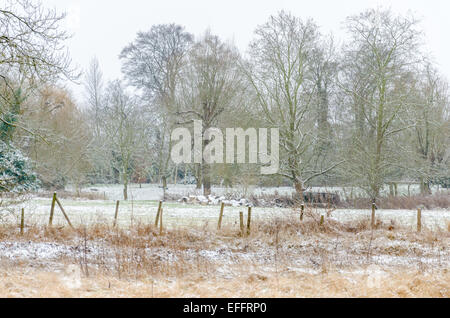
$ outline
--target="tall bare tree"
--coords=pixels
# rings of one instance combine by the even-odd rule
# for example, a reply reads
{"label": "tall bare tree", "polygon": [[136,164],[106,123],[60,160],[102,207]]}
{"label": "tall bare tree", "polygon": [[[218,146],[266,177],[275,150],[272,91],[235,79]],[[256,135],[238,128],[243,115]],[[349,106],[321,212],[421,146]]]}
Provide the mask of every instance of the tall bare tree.
{"label": "tall bare tree", "polygon": [[86,118],[92,130],[93,138],[90,147],[89,156],[93,166],[93,177],[92,181],[101,183],[108,182],[111,178],[113,176],[110,163],[112,159],[110,152],[105,151],[104,147],[107,137],[103,129],[101,123],[103,116],[103,104],[105,95],[104,88],[103,75],[98,58],[93,58],[90,63],[89,67],[85,73],[84,83],[85,95],[85,101],[87,106],[86,113]]}
{"label": "tall bare tree", "polygon": [[[0,78],[2,89],[0,93],[0,103],[8,108],[11,101],[9,97],[14,96],[19,85],[23,96],[29,96],[25,91],[35,88],[41,82],[48,82],[62,77],[73,80],[77,75],[71,65],[71,61],[64,47],[64,43],[70,36],[61,28],[61,24],[66,14],[60,14],[52,9],[46,9],[40,1],[26,0],[1,0],[0,5]],[[13,124],[7,122],[4,117],[4,107],[0,107],[0,120],[6,124]],[[21,122],[17,120],[14,125],[30,133]]]}
{"label": "tall bare tree", "polygon": [[[223,42],[216,36],[207,31],[200,40],[193,45],[189,53],[189,58],[187,67],[183,71],[183,80],[181,89],[180,100],[176,114],[184,118],[177,123],[188,122],[194,120],[198,120],[202,122],[202,136],[209,128],[217,127],[222,115],[233,107],[238,107],[241,102],[239,92],[242,92],[243,80],[241,73],[238,66],[240,62],[240,56],[236,48],[229,44]],[[211,165],[205,162],[205,158],[202,155],[201,172],[204,194],[208,196],[211,192]],[[207,138],[203,138],[203,150],[212,141]]]}
{"label": "tall bare tree", "polygon": [[128,200],[128,187],[134,166],[133,161],[141,148],[146,135],[148,127],[141,109],[136,99],[131,97],[125,90],[122,83],[117,80],[110,83],[107,87],[103,104],[101,121],[103,130],[105,134],[105,151],[110,151],[112,159],[111,165],[119,172],[123,186],[124,186],[123,192],[124,200]]}
{"label": "tall bare tree", "polygon": [[317,142],[315,146],[315,152],[318,160],[316,161],[319,165],[322,160],[328,160],[332,153],[332,124],[331,119],[333,110],[330,104],[336,91],[335,79],[338,71],[338,58],[333,39],[331,36],[322,41],[318,41],[311,57],[311,75],[315,88],[314,107],[316,115],[317,132],[316,133]]}
{"label": "tall bare tree", "polygon": [[158,135],[159,169],[163,185],[164,197],[167,186],[167,178],[170,174],[169,167],[169,157],[171,146],[170,134],[173,127],[176,92],[182,67],[189,47],[193,39],[192,35],[184,31],[184,27],[174,24],[154,25],[148,32],[139,32],[135,40],[122,50],[120,57],[123,61],[123,66],[122,70],[126,78],[131,85],[142,90],[144,99],[150,104],[150,108],[155,112],[155,120],[163,124],[158,126],[159,130]]}
{"label": "tall bare tree", "polygon": [[347,29],[351,38],[344,51],[346,60],[344,67],[345,83],[341,82],[341,87],[353,102],[353,116],[355,123],[353,136],[349,144],[347,173],[351,180],[355,180],[368,194],[374,202],[380,195],[381,190],[388,179],[398,169],[398,160],[401,150],[396,143],[397,134],[413,126],[404,114],[412,106],[408,98],[411,93],[411,88],[407,79],[420,59],[420,34],[417,30],[417,20],[411,17],[394,16],[390,10],[375,9],[366,11],[359,15],[348,17],[347,22]]}
{"label": "tall bare tree", "polygon": [[68,39],[69,35],[61,29],[61,22],[65,18],[65,14],[60,14],[52,9],[47,9],[42,6],[41,2],[29,0],[19,0],[13,1],[7,0],[2,2],[0,9],[0,77],[5,80],[7,77],[6,71],[13,69],[20,70],[20,72],[25,73],[31,78],[45,80],[63,75],[69,78],[74,78],[73,70],[70,65],[71,62],[63,45],[64,41]]}
{"label": "tall bare tree", "polygon": [[[329,81],[324,69],[325,65],[316,51],[320,36],[317,26],[310,20],[304,22],[288,13],[281,11],[278,15],[270,17],[268,22],[258,27],[255,32],[255,37],[250,46],[250,61],[244,69],[252,86],[256,92],[259,104],[268,124],[280,128],[280,144],[282,152],[280,156],[281,166],[280,174],[292,181],[298,194],[303,195],[306,184],[314,178],[332,170],[336,164],[325,167],[321,166],[314,168],[314,146],[317,142],[314,132],[316,112],[314,100],[316,89],[320,88],[322,102],[318,104],[326,107],[325,95],[324,90]],[[326,113],[322,110],[324,119]]]}
{"label": "tall bare tree", "polygon": [[407,167],[411,166],[413,173],[408,174],[420,182],[421,193],[426,194],[431,194],[431,183],[437,183],[448,184],[450,177],[450,159],[447,153],[450,140],[450,111],[448,83],[442,77],[437,70],[430,62],[426,62],[416,77],[417,78],[414,84],[414,93],[409,97],[413,99],[412,106],[408,113],[415,124],[411,134],[407,134],[401,141],[406,145],[410,142],[412,146],[412,150],[409,154]]}

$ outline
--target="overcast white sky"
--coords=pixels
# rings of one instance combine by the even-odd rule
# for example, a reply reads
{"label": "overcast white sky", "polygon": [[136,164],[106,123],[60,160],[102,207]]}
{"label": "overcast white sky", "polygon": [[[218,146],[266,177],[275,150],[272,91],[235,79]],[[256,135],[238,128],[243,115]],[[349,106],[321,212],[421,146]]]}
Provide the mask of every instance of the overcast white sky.
{"label": "overcast white sky", "polygon": [[[220,0],[129,0],[125,1],[97,0],[42,0],[47,7],[54,7],[67,13],[66,27],[75,36],[67,43],[74,63],[83,69],[87,68],[92,57],[96,56],[99,60],[106,80],[110,80],[121,77],[119,56],[120,50],[134,39],[137,31],[146,31],[154,24],[169,23],[177,23],[185,26],[186,30],[196,35],[200,35],[208,28],[223,39],[233,41],[243,53],[252,38],[255,27],[267,21],[268,17],[282,9],[289,11],[295,15],[305,19],[311,17],[320,25],[323,33],[333,32],[337,40],[343,39],[342,23],[347,16],[359,13],[365,9],[379,6],[392,8],[395,12],[404,13],[410,11],[422,20],[422,27],[426,34],[427,48],[439,65],[441,72],[450,79],[450,43],[448,39],[450,28],[450,1],[442,0],[330,0]],[[77,98],[81,98],[83,90],[75,85],[69,85]]]}

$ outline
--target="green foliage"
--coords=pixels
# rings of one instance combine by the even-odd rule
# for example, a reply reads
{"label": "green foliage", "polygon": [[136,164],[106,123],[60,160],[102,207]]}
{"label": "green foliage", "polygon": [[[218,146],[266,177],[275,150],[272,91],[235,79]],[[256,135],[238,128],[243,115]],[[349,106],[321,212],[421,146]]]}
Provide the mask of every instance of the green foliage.
{"label": "green foliage", "polygon": [[40,182],[38,179],[36,174],[31,170],[31,163],[29,159],[22,155],[21,151],[10,144],[0,141],[0,192],[4,192],[23,193],[36,190],[39,188]]}
{"label": "green foliage", "polygon": [[7,143],[11,142],[15,129],[15,124],[17,121],[21,111],[21,105],[25,99],[22,94],[22,90],[19,88],[12,94],[11,103],[6,108],[10,108],[2,114],[3,121],[0,122],[0,140],[1,140]]}

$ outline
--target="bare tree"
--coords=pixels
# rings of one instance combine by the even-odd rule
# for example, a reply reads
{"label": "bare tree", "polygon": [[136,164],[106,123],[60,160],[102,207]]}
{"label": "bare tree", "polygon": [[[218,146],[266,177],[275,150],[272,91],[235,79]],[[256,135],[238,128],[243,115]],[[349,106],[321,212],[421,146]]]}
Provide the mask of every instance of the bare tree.
{"label": "bare tree", "polygon": [[45,9],[39,1],[23,0],[12,1],[6,0],[0,8],[0,77],[6,80],[7,76],[4,71],[12,68],[17,69],[26,74],[31,78],[36,78],[45,80],[63,75],[67,78],[73,79],[75,74],[70,66],[70,60],[63,46],[64,41],[68,39],[69,35],[65,32],[61,30],[60,23],[65,18],[65,14],[59,14],[54,10]]}
{"label": "bare tree", "polygon": [[102,129],[106,135],[104,149],[111,152],[112,162],[113,167],[119,172],[124,189],[123,190],[124,200],[128,200],[128,187],[133,169],[133,161],[142,146],[147,130],[146,123],[138,104],[136,100],[129,96],[120,82],[116,80],[110,83],[107,87],[103,104],[101,121],[102,125]]}
{"label": "bare tree", "polygon": [[345,57],[343,76],[346,80],[341,81],[341,87],[347,95],[353,102],[353,116],[355,124],[352,136],[347,149],[348,159],[347,173],[351,180],[355,180],[368,194],[374,202],[380,195],[381,189],[391,175],[399,168],[398,159],[402,150],[396,142],[396,138],[399,133],[415,125],[406,119],[405,112],[412,106],[408,98],[411,93],[411,87],[408,83],[407,78],[419,61],[420,35],[416,28],[417,22],[414,18],[408,17],[395,16],[388,10],[377,9],[365,11],[361,14],[347,18],[347,28],[351,38],[344,51]]}
{"label": "bare tree", "polygon": [[412,134],[407,134],[401,141],[408,145],[408,139],[412,146],[411,152],[407,152],[409,156],[408,165],[415,172],[411,175],[420,181],[421,194],[431,194],[431,183],[445,183],[444,177],[449,178],[450,159],[446,154],[450,140],[449,103],[449,97],[448,84],[430,62],[426,62],[422,70],[418,73],[420,77],[414,83],[414,93],[410,95],[413,100],[410,113],[411,119],[415,124]]}
{"label": "bare tree", "polygon": [[131,85],[142,90],[144,99],[149,103],[152,111],[156,111],[155,115],[164,124],[158,127],[160,131],[157,133],[159,158],[159,169],[164,191],[164,198],[167,185],[167,178],[170,174],[169,167],[169,157],[171,146],[170,133],[173,127],[176,92],[182,67],[189,47],[193,39],[192,35],[184,31],[184,27],[174,24],[154,25],[148,32],[139,32],[135,41],[122,50],[120,57],[123,61],[123,72]]}
{"label": "bare tree", "polygon": [[338,59],[332,36],[322,41],[318,41],[311,57],[311,76],[315,87],[314,106],[316,117],[317,130],[316,135],[317,140],[314,151],[317,158],[316,162],[318,165],[324,163],[323,160],[329,160],[332,154],[332,145],[333,137],[331,117],[333,111],[330,103],[336,91],[335,79],[338,69]]}
{"label": "bare tree", "polygon": [[90,63],[89,67],[85,75],[84,87],[85,89],[86,99],[88,107],[92,113],[92,118],[94,130],[96,136],[100,136],[99,122],[101,107],[101,103],[103,92],[103,74],[101,70],[99,62],[97,58],[93,58]]}
{"label": "bare tree", "polygon": [[[280,174],[292,181],[298,194],[302,195],[305,189],[305,185],[311,180],[332,170],[336,165],[314,168],[314,145],[316,141],[314,132],[315,122],[313,113],[316,112],[314,100],[316,89],[320,86],[322,98],[326,98],[324,90],[328,80],[325,76],[325,70],[318,69],[325,66],[324,61],[320,61],[316,51],[318,41],[320,37],[317,26],[310,20],[304,22],[288,13],[281,11],[278,15],[270,17],[269,21],[256,29],[255,38],[250,47],[250,55],[251,59],[248,65],[244,68],[250,82],[256,92],[259,104],[268,124],[280,128],[281,164]],[[326,100],[321,103],[325,108]],[[312,57],[316,58],[314,65]],[[316,76],[313,78],[313,70]]]}
{"label": "bare tree", "polygon": [[100,64],[97,58],[93,58],[90,63],[89,67],[85,74],[84,84],[85,94],[85,100],[87,105],[86,114],[87,114],[86,118],[92,130],[93,136],[89,152],[90,160],[93,166],[94,180],[96,182],[106,182],[111,178],[112,174],[110,162],[112,160],[110,151],[105,151],[104,147],[107,137],[103,129],[101,123],[103,116],[103,104],[105,94],[104,89],[103,74],[100,67]]}
{"label": "bare tree", "polygon": [[[207,31],[201,39],[195,43],[189,53],[189,61],[187,67],[184,69],[180,100],[176,114],[184,118],[177,123],[186,123],[194,120],[198,120],[202,122],[202,136],[209,128],[216,127],[223,113],[240,104],[239,92],[242,92],[243,81],[238,66],[240,62],[240,56],[235,47],[231,45],[224,43],[216,36]],[[211,165],[205,162],[205,158],[202,155],[201,172],[202,181],[205,196],[211,194]],[[212,141],[204,137],[202,150]]]}

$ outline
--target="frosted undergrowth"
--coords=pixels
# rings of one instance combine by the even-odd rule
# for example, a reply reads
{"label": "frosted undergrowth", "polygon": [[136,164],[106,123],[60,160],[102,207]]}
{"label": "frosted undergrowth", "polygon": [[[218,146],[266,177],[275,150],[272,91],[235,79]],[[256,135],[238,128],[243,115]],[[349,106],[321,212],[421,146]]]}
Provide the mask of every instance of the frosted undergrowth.
{"label": "frosted undergrowth", "polygon": [[[164,215],[165,225],[169,228],[187,228],[207,224],[211,227],[216,227],[219,214],[220,207],[182,204],[164,203]],[[73,224],[89,225],[97,223],[104,224],[112,224],[115,211],[115,201],[85,201],[61,200]],[[157,212],[157,202],[145,201],[130,202],[121,202],[119,212],[118,224],[124,226],[139,222],[146,224],[153,223]],[[42,225],[48,223],[51,200],[36,198],[16,207],[12,207],[16,214],[5,213],[3,217],[4,221],[18,223],[20,209],[24,206],[26,213],[26,220],[28,224],[38,224]],[[376,215],[377,219],[385,223],[394,222],[398,225],[414,228],[417,223],[417,211],[407,210],[377,210]],[[424,228],[447,230],[447,226],[450,222],[450,210],[423,210],[422,215],[422,221]],[[276,208],[253,208],[252,216],[255,221],[264,220],[272,220],[276,218],[289,218],[298,213],[290,209]],[[354,222],[368,219],[372,215],[370,210],[339,209],[332,212],[329,217],[340,222]],[[247,212],[247,207],[226,207],[222,224],[230,226],[238,226],[239,218],[239,212]],[[62,226],[67,224],[61,212],[56,208],[54,223]],[[327,209],[316,209],[317,213],[327,216]]]}

